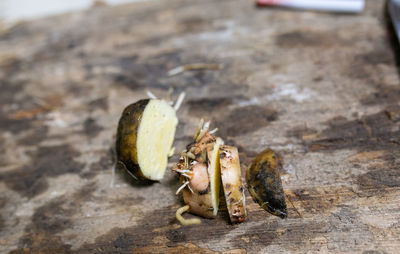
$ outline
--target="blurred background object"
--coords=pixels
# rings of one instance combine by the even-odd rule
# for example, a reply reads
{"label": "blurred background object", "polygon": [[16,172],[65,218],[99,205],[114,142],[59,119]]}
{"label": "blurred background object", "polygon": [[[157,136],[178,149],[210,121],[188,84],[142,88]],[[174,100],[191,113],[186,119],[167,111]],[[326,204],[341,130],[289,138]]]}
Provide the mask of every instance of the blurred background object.
{"label": "blurred background object", "polygon": [[81,10],[100,3],[108,4],[113,5],[122,3],[144,1],[142,0],[101,0],[103,1],[95,0],[73,0],[65,1],[43,0],[0,0],[0,19],[7,21],[16,21],[22,19],[31,19],[35,18],[49,15],[53,15],[76,10]]}
{"label": "blurred background object", "polygon": [[400,0],[389,0],[389,2],[388,6],[390,15],[392,20],[393,26],[396,32],[397,36],[400,42]]}

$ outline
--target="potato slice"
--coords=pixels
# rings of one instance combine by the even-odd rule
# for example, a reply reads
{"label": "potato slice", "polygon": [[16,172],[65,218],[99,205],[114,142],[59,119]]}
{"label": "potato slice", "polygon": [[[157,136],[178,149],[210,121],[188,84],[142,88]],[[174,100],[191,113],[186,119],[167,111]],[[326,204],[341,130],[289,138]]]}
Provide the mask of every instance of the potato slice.
{"label": "potato slice", "polygon": [[239,223],[244,221],[246,217],[245,200],[244,188],[243,188],[241,176],[239,156],[237,148],[230,146],[224,145],[219,148],[220,155],[219,153],[221,173],[222,184],[223,188],[230,219],[231,223]]}
{"label": "potato slice", "polygon": [[125,108],[119,121],[117,133],[116,152],[117,150],[118,161],[123,163],[128,171],[136,178],[157,181],[163,178],[167,165],[168,157],[174,138],[176,128],[178,121],[175,111],[166,101],[155,99],[144,99],[130,105]]}
{"label": "potato slice", "polygon": [[208,163],[208,171],[210,176],[211,192],[212,196],[213,212],[214,218],[217,215],[219,206],[219,197],[220,189],[221,177],[220,168],[219,151],[219,147],[224,143],[222,139],[218,137],[217,137],[216,141],[213,146],[211,146],[207,147]]}

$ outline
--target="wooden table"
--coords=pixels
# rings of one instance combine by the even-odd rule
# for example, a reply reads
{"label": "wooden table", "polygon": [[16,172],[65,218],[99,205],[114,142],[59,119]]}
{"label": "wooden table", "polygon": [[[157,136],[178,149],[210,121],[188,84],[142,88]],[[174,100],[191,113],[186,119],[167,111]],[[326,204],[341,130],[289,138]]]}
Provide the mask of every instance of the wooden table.
{"label": "wooden table", "polygon": [[[237,0],[203,1],[172,0],[140,2],[114,7],[98,5],[86,11],[23,22],[0,32],[0,251],[18,253],[279,253],[399,253],[400,243],[400,83],[390,31],[387,26],[383,1],[368,0],[362,15],[346,15],[274,9],[257,9],[252,1]],[[183,203],[174,193],[180,184],[169,169],[161,183],[140,186],[118,169],[114,187],[110,187],[116,126],[123,107],[145,96],[148,89],[160,97],[166,97],[170,88],[174,88],[173,97],[185,90],[187,96],[178,114],[180,119],[175,142],[176,151],[180,151],[190,140],[200,118],[210,119],[225,142],[239,147],[243,173],[257,152],[269,146],[284,157],[282,180],[288,203],[288,218],[283,220],[264,211],[247,195],[248,221],[239,225],[229,225],[226,209],[222,208],[216,220],[203,219],[200,226],[183,227],[175,219],[175,212]],[[187,71],[175,76],[168,76],[167,71],[175,67],[194,63],[223,64],[220,70]],[[169,167],[178,159],[176,154],[170,161]]]}

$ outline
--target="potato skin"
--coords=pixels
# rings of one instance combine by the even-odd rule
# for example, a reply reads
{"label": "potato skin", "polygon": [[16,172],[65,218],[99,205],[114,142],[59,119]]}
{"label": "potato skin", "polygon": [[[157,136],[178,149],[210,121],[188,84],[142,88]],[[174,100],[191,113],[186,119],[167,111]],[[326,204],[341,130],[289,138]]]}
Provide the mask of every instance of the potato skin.
{"label": "potato skin", "polygon": [[136,102],[127,106],[124,110],[120,118],[117,131],[116,146],[117,158],[118,162],[120,162],[124,164],[127,170],[140,180],[149,180],[144,177],[139,166],[138,162],[136,142],[137,140],[137,134],[143,113],[150,100],[151,99],[144,99]]}
{"label": "potato skin", "polygon": [[[194,166],[192,170],[196,170],[196,166],[200,165],[204,165],[206,168],[205,175],[202,175],[202,181],[207,184],[202,184],[204,188],[200,189],[192,188],[193,192],[191,192],[187,187],[182,190],[184,202],[185,204],[189,205],[189,212],[206,218],[213,218],[217,217],[213,213],[213,208],[212,195],[210,187],[210,176],[207,169],[207,164],[203,162],[200,162]],[[189,181],[189,185],[194,187],[191,182],[197,180],[193,178]],[[205,145],[203,149],[206,149]],[[201,157],[198,158],[201,160]],[[195,174],[192,175],[195,177]]]}
{"label": "potato skin", "polygon": [[184,203],[190,206],[189,212],[203,217],[206,218],[213,218],[217,217],[213,214],[212,197],[211,193],[209,190],[208,192],[203,194],[203,193],[196,192],[192,193],[189,189],[186,188],[182,190],[183,195]]}
{"label": "potato skin", "polygon": [[186,147],[188,151],[192,150],[192,152],[196,157],[196,161],[203,162],[204,162],[202,158],[202,153],[203,151],[207,151],[209,147],[213,147],[213,146],[216,141],[216,137],[211,134],[207,132],[197,143],[195,142],[193,142],[187,145],[187,147]]}
{"label": "potato skin", "polygon": [[272,149],[266,149],[256,156],[247,172],[246,176],[249,192],[257,203],[264,209],[272,214],[283,218],[287,218],[287,212],[286,203],[281,181],[279,170],[282,167],[281,162],[281,158],[276,155]]}

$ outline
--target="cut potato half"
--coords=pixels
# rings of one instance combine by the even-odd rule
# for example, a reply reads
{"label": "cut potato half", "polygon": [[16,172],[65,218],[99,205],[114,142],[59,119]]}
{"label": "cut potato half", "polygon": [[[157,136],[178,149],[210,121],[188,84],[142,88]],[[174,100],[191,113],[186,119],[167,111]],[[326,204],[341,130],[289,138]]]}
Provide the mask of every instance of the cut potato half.
{"label": "cut potato half", "polygon": [[219,155],[221,174],[221,178],[228,211],[230,219],[232,223],[238,223],[242,222],[246,219],[245,198],[244,189],[242,183],[239,156],[237,148],[232,146],[222,145],[219,149]]}
{"label": "cut potato half", "polygon": [[155,99],[145,99],[132,104],[125,108],[119,122],[117,134],[116,151],[117,151],[118,161],[123,163],[128,171],[136,178],[157,181],[162,180],[167,166],[168,158],[174,139],[175,132],[178,121],[175,111],[166,101]]}

